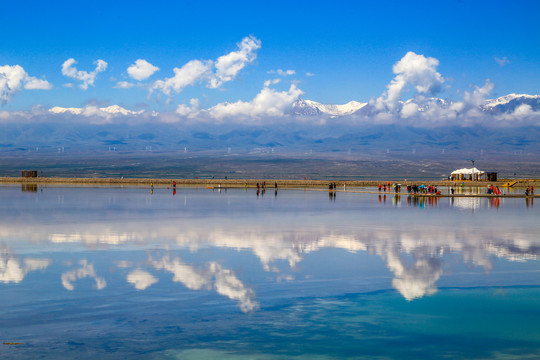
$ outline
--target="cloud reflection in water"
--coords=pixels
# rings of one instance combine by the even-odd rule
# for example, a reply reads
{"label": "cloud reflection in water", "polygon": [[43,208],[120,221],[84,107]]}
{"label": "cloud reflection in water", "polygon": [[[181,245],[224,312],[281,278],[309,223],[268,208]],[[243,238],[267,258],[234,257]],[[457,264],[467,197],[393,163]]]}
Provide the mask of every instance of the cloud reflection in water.
{"label": "cloud reflection in water", "polygon": [[62,284],[64,288],[71,291],[75,289],[74,282],[79,279],[89,277],[95,280],[95,285],[98,290],[102,290],[106,287],[107,283],[105,279],[96,275],[94,268],[92,264],[88,264],[87,260],[83,259],[79,263],[82,267],[63,273],[61,276]]}
{"label": "cloud reflection in water", "polygon": [[246,312],[251,312],[259,308],[259,304],[255,299],[255,293],[238,279],[233,271],[224,268],[216,262],[209,262],[205,269],[197,269],[194,267],[183,263],[181,259],[177,257],[171,260],[168,255],[158,260],[151,260],[150,262],[155,269],[168,271],[174,275],[173,281],[181,283],[191,290],[213,289],[218,293],[231,299],[238,301],[241,311]]}
{"label": "cloud reflection in water", "polygon": [[0,244],[0,283],[20,283],[30,271],[44,270],[49,266],[51,261],[47,259],[28,258],[24,259],[21,265],[21,261],[6,245]]}

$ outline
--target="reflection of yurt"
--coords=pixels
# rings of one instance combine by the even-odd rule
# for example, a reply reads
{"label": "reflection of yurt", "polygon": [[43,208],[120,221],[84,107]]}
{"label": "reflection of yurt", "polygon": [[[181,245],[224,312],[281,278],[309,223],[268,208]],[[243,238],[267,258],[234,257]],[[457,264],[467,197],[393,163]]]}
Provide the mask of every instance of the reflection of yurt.
{"label": "reflection of yurt", "polygon": [[481,199],[479,198],[467,197],[458,197],[452,199],[452,206],[453,206],[466,210],[474,210],[480,208],[481,204]]}
{"label": "reflection of yurt", "polygon": [[451,180],[480,180],[481,177],[485,176],[485,172],[480,170],[476,168],[464,168],[453,171],[450,176]]}

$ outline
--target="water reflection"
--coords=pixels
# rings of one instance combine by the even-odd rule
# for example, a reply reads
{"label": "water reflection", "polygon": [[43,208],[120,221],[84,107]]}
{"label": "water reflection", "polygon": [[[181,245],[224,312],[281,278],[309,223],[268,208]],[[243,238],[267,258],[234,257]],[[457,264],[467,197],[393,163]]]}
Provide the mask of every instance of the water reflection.
{"label": "water reflection", "polygon": [[138,290],[144,290],[159,281],[153,275],[146,271],[139,269],[137,269],[130,272],[127,276],[126,280],[131,284]]}
{"label": "water reflection", "polygon": [[88,277],[95,280],[95,287],[98,291],[103,289],[108,285],[105,279],[96,275],[93,265],[88,263],[86,259],[84,259],[79,262],[80,267],[63,273],[61,276],[62,286],[67,290],[73,291],[75,288],[74,282],[80,279]]}
{"label": "water reflection", "polygon": [[217,293],[233,300],[238,301],[241,311],[246,312],[251,312],[259,308],[259,304],[255,299],[255,294],[253,290],[247,287],[235,275],[233,271],[224,268],[218,263],[214,261],[208,263],[205,268],[197,268],[186,264],[178,257],[171,259],[169,254],[160,259],[154,260],[150,257],[148,262],[157,270],[163,270],[174,274],[172,281],[181,283],[189,289],[194,290],[199,290],[204,289],[209,290],[214,289]]}
{"label": "water reflection", "polygon": [[411,196],[407,196],[407,205],[421,208],[437,206],[439,201],[439,197],[425,197]]}
{"label": "water reflection", "polygon": [[[140,239],[139,244],[146,239],[158,238],[163,239],[163,246],[176,245],[194,252],[210,247],[248,251],[257,256],[264,272],[282,273],[274,264],[279,261],[286,261],[290,269],[294,269],[307,255],[326,249],[341,249],[352,253],[365,252],[379,256],[393,275],[391,284],[407,301],[437,292],[436,283],[444,273],[443,269],[452,266],[443,255],[451,253],[461,254],[462,262],[483,268],[487,274],[493,269],[491,256],[512,261],[537,260],[540,253],[540,243],[527,232],[513,232],[496,229],[491,231],[470,232],[466,229],[434,231],[434,227],[427,226],[425,230],[410,230],[374,229],[356,233],[317,230],[305,233],[271,231],[263,226],[254,231],[243,231],[239,229],[225,229],[205,230],[201,227],[184,228],[180,230],[171,228],[152,230],[142,228],[136,232],[115,234],[115,228],[102,228],[94,226],[81,233],[69,234],[52,234],[47,238],[53,243],[71,243],[75,241],[92,246],[97,242],[113,245],[128,245],[135,239]],[[202,266],[196,266],[186,263],[180,258],[168,254],[158,257],[148,256],[149,269],[143,269],[139,266],[127,274],[127,281],[138,290],[144,290],[159,281],[148,270],[163,271],[173,275],[172,281],[181,283],[190,290],[211,290],[238,302],[242,311],[249,312],[257,309],[259,305],[255,298],[255,292],[238,278],[232,270],[224,268],[216,261],[210,261]],[[0,282],[20,282],[29,271],[46,269],[51,260],[27,258],[22,262],[4,246],[1,253],[0,268]],[[82,259],[75,267],[61,275],[62,284],[66,290],[74,290],[76,281],[85,278],[94,279],[96,289],[103,290],[107,284],[105,278],[97,275],[93,265]],[[132,268],[133,264],[128,261],[118,261],[117,267]],[[291,278],[285,272],[281,279]]]}
{"label": "water reflection", "polygon": [[[50,259],[27,256],[22,259],[11,249],[27,243],[43,252],[74,251],[83,254],[83,260],[68,265],[68,270],[57,276],[65,290],[75,291],[79,280],[90,279],[97,290],[104,290],[113,275],[88,257],[88,248],[100,251],[126,249],[147,250],[147,254],[143,262],[124,257],[121,251],[112,252],[109,266],[124,270],[121,281],[138,291],[150,291],[156,283],[163,284],[164,274],[172,277],[172,282],[194,291],[211,291],[236,302],[242,312],[253,312],[260,307],[255,291],[257,283],[236,270],[245,264],[237,263],[225,265],[219,251],[209,258],[195,260],[178,255],[177,251],[185,250],[192,254],[206,253],[210,248],[249,254],[257,259],[256,265],[274,282],[288,281],[300,285],[300,278],[290,274],[303,267],[304,279],[318,272],[307,259],[330,249],[340,250],[342,255],[325,255],[323,266],[331,267],[332,256],[341,256],[345,253],[376,257],[384,264],[389,285],[409,301],[437,292],[437,282],[451,274],[457,259],[471,267],[480,267],[486,275],[493,271],[495,259],[510,262],[537,261],[540,255],[540,231],[530,210],[519,213],[500,207],[499,199],[418,197],[394,195],[391,201],[394,206],[382,207],[377,205],[374,197],[340,194],[338,201],[327,202],[324,193],[302,193],[294,198],[287,190],[278,198],[270,196],[265,198],[257,191],[258,200],[241,190],[218,194],[209,200],[181,190],[185,195],[173,197],[167,190],[167,198],[181,201],[165,203],[159,190],[150,198],[147,189],[128,195],[140,202],[124,204],[109,194],[95,204],[96,194],[92,193],[88,200],[79,203],[79,198],[66,195],[56,210],[34,216],[26,210],[26,195],[20,211],[5,212],[0,229],[0,283],[20,283],[30,271],[49,271]],[[479,209],[473,217],[455,209]],[[40,222],[40,217],[52,215],[57,216]],[[387,195],[376,195],[381,204]],[[522,205],[522,200],[516,198],[513,203]],[[498,208],[497,212],[481,209]],[[196,209],[202,200],[208,202]],[[60,212],[64,205],[69,211]],[[59,194],[50,200],[55,203]],[[82,210],[72,210],[80,205]],[[285,206],[277,207],[284,200]],[[406,201],[407,206],[398,207]]]}
{"label": "water reflection", "polygon": [[20,283],[30,271],[44,270],[49,266],[51,262],[49,259],[37,258],[25,258],[21,263],[21,259],[11,251],[9,247],[1,243],[0,244],[0,283]]}

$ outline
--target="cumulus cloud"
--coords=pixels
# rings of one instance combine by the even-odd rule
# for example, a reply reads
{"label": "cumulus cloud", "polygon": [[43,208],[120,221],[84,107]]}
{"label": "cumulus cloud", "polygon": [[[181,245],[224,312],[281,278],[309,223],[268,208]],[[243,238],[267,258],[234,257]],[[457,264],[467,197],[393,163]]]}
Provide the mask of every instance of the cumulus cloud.
{"label": "cumulus cloud", "polygon": [[94,86],[94,83],[98,73],[105,71],[107,69],[108,63],[100,59],[99,59],[93,63],[97,66],[94,70],[90,72],[79,70],[74,66],[77,62],[74,58],[70,58],[63,63],[62,68],[62,75],[66,76],[83,82],[79,86],[82,90],[87,90],[88,86],[90,85]]}
{"label": "cumulus cloud", "polygon": [[248,64],[253,62],[256,58],[256,52],[261,46],[261,41],[252,36],[244,37],[241,42],[237,44],[238,50],[219,57],[215,62],[211,60],[191,60],[180,68],[173,68],[174,75],[173,77],[155,81],[150,90],[159,90],[168,96],[182,92],[185,87],[193,85],[198,82],[205,82],[209,88],[219,88],[223,83],[234,80],[240,71]]}
{"label": "cumulus cloud", "polygon": [[279,82],[279,79],[271,80],[265,81],[263,89],[250,101],[245,101],[239,100],[233,103],[227,102],[219,103],[214,106],[207,109],[199,109],[199,103],[197,99],[191,99],[190,105],[181,104],[177,106],[176,114],[186,118],[196,118],[202,121],[209,120],[215,120],[222,121],[226,119],[236,121],[244,121],[249,120],[256,121],[264,118],[284,116],[291,108],[293,103],[303,94],[303,91],[297,88],[293,83],[287,91],[280,91],[268,87]]}
{"label": "cumulus cloud", "polygon": [[412,102],[408,102],[403,105],[401,111],[401,116],[404,118],[408,118],[413,116],[417,114],[419,110],[419,106],[415,103],[411,101]]}
{"label": "cumulus cloud", "polygon": [[75,289],[74,283],[76,280],[88,277],[95,279],[95,285],[98,290],[101,290],[105,288],[107,283],[104,278],[98,277],[95,272],[93,265],[87,263],[87,260],[82,260],[78,263],[82,266],[77,269],[63,273],[61,276],[62,284],[64,288],[71,291]]}
{"label": "cumulus cloud", "polygon": [[214,119],[221,120],[225,118],[250,119],[259,119],[262,117],[276,117],[283,116],[292,107],[292,103],[305,93],[292,83],[288,91],[278,91],[269,87],[266,83],[262,90],[250,101],[245,102],[240,100],[233,103],[221,103],[214,106],[207,110],[207,114]]}
{"label": "cumulus cloud", "polygon": [[387,90],[378,98],[373,103],[377,109],[381,110],[385,109],[394,110],[401,97],[403,92],[407,85],[413,86],[416,91],[421,94],[433,95],[440,91],[441,87],[444,82],[442,75],[436,71],[439,61],[435,58],[419,55],[413,52],[409,52],[393,66],[393,71],[396,75],[389,85],[387,85]]}
{"label": "cumulus cloud", "polygon": [[48,82],[28,75],[26,71],[19,65],[5,65],[0,67],[0,105],[4,105],[6,103],[23,88],[27,90],[47,90],[52,89],[52,85]]}
{"label": "cumulus cloud", "polygon": [[140,81],[148,79],[151,76],[160,69],[143,59],[137,59],[135,63],[128,67],[127,72],[130,77],[136,80]]}
{"label": "cumulus cloud", "polygon": [[199,111],[198,109],[199,107],[199,100],[194,98],[190,99],[190,106],[184,104],[180,104],[177,106],[176,113],[181,116],[186,117],[193,117],[197,115]]}
{"label": "cumulus cloud", "polygon": [[511,124],[522,123],[526,124],[531,123],[540,123],[540,111],[535,111],[530,105],[526,104],[522,104],[515,108],[513,112],[498,114],[495,118],[498,122],[505,123],[513,123]]}
{"label": "cumulus cloud", "polygon": [[511,62],[507,59],[506,55],[505,57],[501,58],[494,57],[494,60],[502,67]]}
{"label": "cumulus cloud", "polygon": [[487,78],[485,84],[481,87],[475,86],[473,92],[465,92],[463,97],[464,103],[470,105],[478,107],[484,104],[487,98],[493,89],[495,85]]}
{"label": "cumulus cloud", "polygon": [[249,36],[244,38],[241,42],[237,44],[239,50],[231,52],[218,58],[215,64],[215,73],[210,80],[209,85],[210,88],[216,88],[220,86],[225,82],[233,80],[242,69],[248,64],[252,62],[256,59],[256,52],[261,46],[261,41],[252,36]]}
{"label": "cumulus cloud", "polygon": [[144,290],[158,281],[155,277],[146,271],[138,269],[130,272],[127,276],[127,281],[131,284],[138,290]]}
{"label": "cumulus cloud", "polygon": [[46,80],[38,79],[37,78],[28,76],[25,81],[24,88],[28,90],[48,90],[52,89],[52,85],[47,81]]}
{"label": "cumulus cloud", "polygon": [[173,77],[162,80],[158,80],[152,85],[152,90],[161,90],[165,95],[170,96],[172,92],[179,93],[187,86],[192,85],[203,78],[204,76],[208,74],[212,67],[212,62],[208,61],[192,60],[187,63],[181,68],[174,68],[173,71],[175,75]]}

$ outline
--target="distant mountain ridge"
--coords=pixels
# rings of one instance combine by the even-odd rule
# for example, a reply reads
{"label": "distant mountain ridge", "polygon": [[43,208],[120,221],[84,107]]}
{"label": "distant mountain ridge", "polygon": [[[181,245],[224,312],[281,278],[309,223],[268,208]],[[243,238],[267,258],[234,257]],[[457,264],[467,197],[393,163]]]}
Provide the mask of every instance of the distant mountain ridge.
{"label": "distant mountain ridge", "polygon": [[540,95],[517,94],[513,94],[513,93],[494,99],[487,100],[485,104],[481,108],[485,111],[497,113],[506,113],[514,111],[518,107],[522,105],[530,105],[533,111],[540,111]]}
{"label": "distant mountain ridge", "polygon": [[[298,116],[323,116],[338,117],[354,115],[369,115],[374,113],[373,106],[366,102],[360,102],[352,100],[345,104],[323,104],[315,101],[303,99],[298,99],[291,105],[290,114]],[[486,100],[484,104],[478,107],[481,111],[495,114],[510,113],[520,106],[525,105],[530,106],[532,111],[540,112],[540,95],[516,94],[512,93],[498,98]],[[142,114],[145,110],[135,111],[126,109],[118,105],[113,105],[106,107],[67,108],[56,106],[48,110],[50,113],[59,114],[70,113],[76,115],[86,114],[88,109],[96,109],[104,113],[114,115],[121,115],[125,116]],[[418,111],[426,111],[432,106],[436,105],[446,109],[454,103],[446,99],[436,98],[427,98],[422,104],[418,104]],[[412,99],[405,101],[400,101],[401,106],[406,105],[415,101]],[[153,112],[153,117],[157,114]]]}
{"label": "distant mountain ridge", "polygon": [[369,103],[362,103],[355,101],[351,101],[347,103],[342,105],[326,104],[322,104],[314,101],[308,100],[299,99],[293,103],[291,110],[291,114],[309,116],[325,114],[331,116],[343,116],[350,115],[355,113],[367,105]]}
{"label": "distant mountain ridge", "polygon": [[[114,115],[118,114],[123,115],[135,115],[140,114],[144,112],[144,110],[136,111],[128,110],[118,105],[110,105],[112,106],[98,108],[100,111]],[[77,115],[84,114],[84,110],[89,108],[66,108],[55,106],[48,111],[55,114],[70,113]]]}
{"label": "distant mountain ridge", "polygon": [[[371,104],[352,101],[342,105],[328,104],[323,104],[309,100],[299,99],[293,103],[290,114],[304,116],[328,116],[335,117],[353,115],[368,115],[375,112]],[[486,100],[484,104],[478,107],[481,111],[496,114],[512,112],[521,105],[526,105],[530,106],[532,111],[540,111],[540,95],[516,94],[509,94],[498,98]],[[443,108],[449,108],[454,102],[445,99],[437,98],[426,98],[423,104],[418,104],[418,111],[425,111],[435,104]],[[415,101],[412,99],[404,101],[400,101],[400,105],[405,105]]]}

